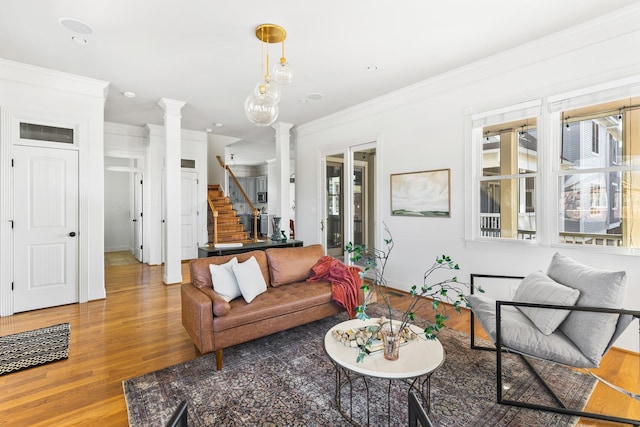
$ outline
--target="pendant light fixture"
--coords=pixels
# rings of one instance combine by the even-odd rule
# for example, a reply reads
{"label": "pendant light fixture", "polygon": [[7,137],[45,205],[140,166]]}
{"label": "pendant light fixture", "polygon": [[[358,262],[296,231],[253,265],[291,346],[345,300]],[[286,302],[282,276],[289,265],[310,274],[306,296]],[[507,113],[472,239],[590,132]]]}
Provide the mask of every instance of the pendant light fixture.
{"label": "pendant light fixture", "polygon": [[[283,85],[290,84],[293,79],[293,72],[284,55],[284,41],[286,38],[286,31],[280,26],[273,24],[264,24],[257,27],[255,32],[256,36],[262,43],[262,54],[264,60],[261,66],[261,77],[253,92],[248,96],[245,102],[245,112],[249,121],[260,126],[268,126],[274,123],[277,119],[279,112],[278,104],[281,97],[281,91],[279,84]],[[271,43],[282,43],[282,56],[279,63],[274,67],[273,78],[269,73],[269,53],[268,48]]]}
{"label": "pendant light fixture", "polygon": [[282,48],[282,52],[279,64],[276,64],[273,71],[274,79],[277,84],[284,85],[288,85],[292,83],[294,76],[293,70],[291,65],[287,61],[285,56],[284,45],[284,41],[286,38],[286,32],[282,28],[283,36],[281,42]]}

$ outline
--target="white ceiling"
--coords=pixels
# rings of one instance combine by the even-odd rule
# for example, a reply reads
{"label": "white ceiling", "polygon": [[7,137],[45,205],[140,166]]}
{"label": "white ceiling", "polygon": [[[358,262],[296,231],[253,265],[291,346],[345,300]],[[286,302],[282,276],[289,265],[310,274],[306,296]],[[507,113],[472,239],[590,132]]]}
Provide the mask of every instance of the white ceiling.
{"label": "white ceiling", "polygon": [[[182,116],[183,128],[197,130],[211,129],[213,121],[223,123],[213,132],[253,142],[273,141],[273,128],[250,125],[243,112],[244,100],[254,88],[260,75],[260,43],[254,34],[257,25],[274,22],[287,30],[286,56],[296,70],[295,82],[283,90],[279,121],[302,124],[464,65],[637,3],[638,0],[380,0],[329,0],[314,2],[298,0],[261,1],[251,0],[3,0],[0,6],[0,57],[111,82],[105,110],[105,121],[137,125],[163,123],[163,113],[157,102],[162,97],[185,101]],[[81,46],[70,39],[74,34],[59,23],[60,18],[72,18],[90,25],[95,33],[85,36],[89,43]],[[280,45],[273,45],[270,50],[272,64],[280,57]],[[300,102],[313,93],[322,93],[321,101]],[[138,96],[132,100],[121,95],[125,91],[135,92]],[[378,71],[366,71],[370,65],[377,65]]]}

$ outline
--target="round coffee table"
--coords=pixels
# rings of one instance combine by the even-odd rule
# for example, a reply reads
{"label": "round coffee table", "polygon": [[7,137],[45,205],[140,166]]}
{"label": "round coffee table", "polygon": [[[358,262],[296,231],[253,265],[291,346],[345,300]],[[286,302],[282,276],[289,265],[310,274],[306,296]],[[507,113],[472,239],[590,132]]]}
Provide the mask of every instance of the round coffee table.
{"label": "round coffee table", "polygon": [[[361,362],[356,362],[360,349],[357,347],[348,347],[331,336],[333,330],[340,330],[345,331],[371,325],[377,325],[377,319],[372,318],[365,321],[357,319],[349,320],[336,325],[325,334],[324,347],[336,370],[336,402],[338,409],[345,419],[354,425],[362,425],[357,421],[353,419],[353,397],[355,380],[362,379],[363,385],[358,391],[366,392],[366,425],[369,425],[369,390],[368,377],[380,378],[390,380],[387,395],[387,418],[390,425],[390,403],[391,381],[398,380],[405,382],[409,387],[409,391],[416,390],[422,397],[429,412],[430,375],[444,362],[445,352],[439,340],[428,340],[424,337],[422,329],[414,325],[409,326],[418,335],[418,339],[410,341],[400,348],[400,355],[398,360],[392,361],[385,359],[383,353],[379,352],[367,355]],[[349,413],[343,409],[341,390],[346,386],[349,386]]]}

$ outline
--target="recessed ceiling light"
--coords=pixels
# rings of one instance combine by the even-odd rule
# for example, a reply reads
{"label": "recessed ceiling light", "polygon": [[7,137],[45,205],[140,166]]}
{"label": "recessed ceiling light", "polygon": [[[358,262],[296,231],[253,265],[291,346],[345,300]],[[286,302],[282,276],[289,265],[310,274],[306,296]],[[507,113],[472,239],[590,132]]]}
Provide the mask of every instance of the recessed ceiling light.
{"label": "recessed ceiling light", "polygon": [[136,94],[134,92],[130,91],[126,91],[122,93],[123,95],[124,96],[128,98],[135,98],[136,96]]}
{"label": "recessed ceiling light", "polygon": [[77,33],[87,35],[93,34],[94,30],[88,25],[80,21],[70,18],[62,18],[58,20],[62,26],[71,31]]}
{"label": "recessed ceiling light", "polygon": [[88,44],[88,40],[82,37],[76,36],[72,36],[71,39],[72,40],[78,44],[82,45],[86,45]]}
{"label": "recessed ceiling light", "polygon": [[313,101],[317,101],[322,99],[323,98],[323,94],[319,93],[311,93],[307,95],[307,99]]}
{"label": "recessed ceiling light", "polygon": [[370,65],[366,67],[366,71],[372,72],[377,71],[379,67],[376,65]]}
{"label": "recessed ceiling light", "polygon": [[206,132],[211,133],[214,131],[214,128],[219,128],[223,126],[223,124],[218,122],[213,122],[212,124],[213,128],[206,128]]}

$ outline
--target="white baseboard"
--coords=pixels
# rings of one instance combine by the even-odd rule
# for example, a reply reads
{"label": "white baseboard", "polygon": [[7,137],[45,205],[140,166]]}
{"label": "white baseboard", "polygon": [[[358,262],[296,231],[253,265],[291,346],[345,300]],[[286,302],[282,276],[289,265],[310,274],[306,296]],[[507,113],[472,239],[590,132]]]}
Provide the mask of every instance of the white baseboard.
{"label": "white baseboard", "polygon": [[109,247],[105,247],[104,252],[111,252],[126,251],[130,251],[130,247],[128,245],[126,246],[119,246]]}

